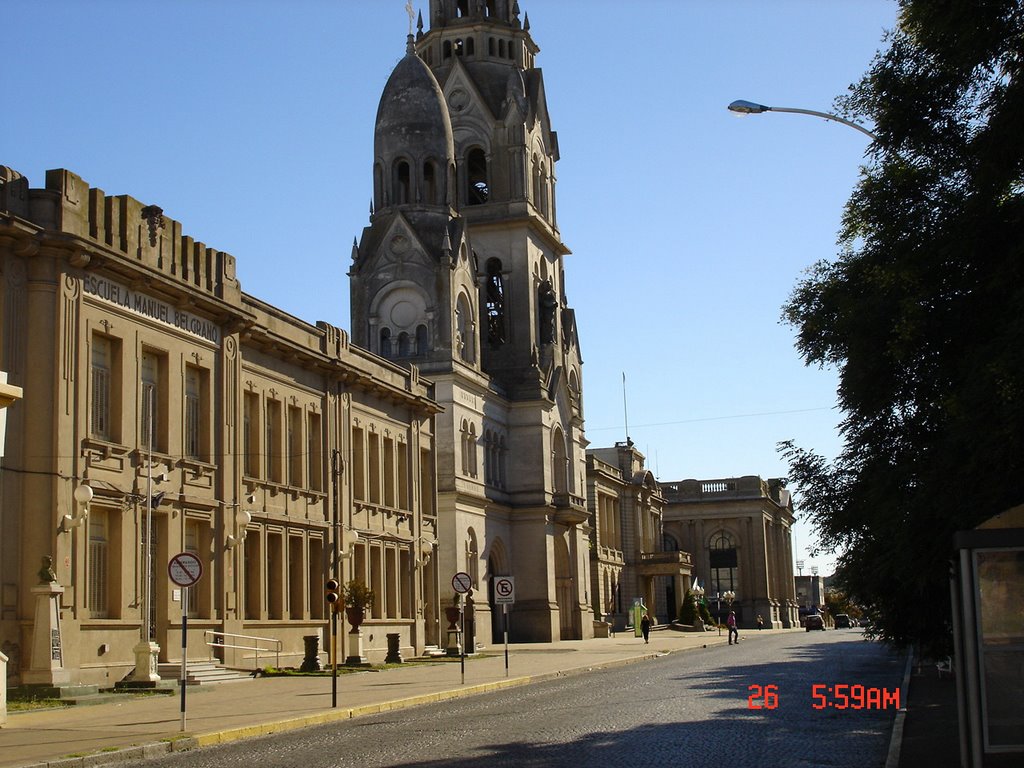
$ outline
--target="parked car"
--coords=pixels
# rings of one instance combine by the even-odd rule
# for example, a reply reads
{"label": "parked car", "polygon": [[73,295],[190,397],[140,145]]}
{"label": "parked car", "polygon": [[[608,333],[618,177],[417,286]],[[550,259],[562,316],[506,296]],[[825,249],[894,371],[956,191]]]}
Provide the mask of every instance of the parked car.
{"label": "parked car", "polygon": [[820,614],[811,614],[806,617],[805,623],[806,631],[810,631],[813,629],[825,631],[825,626],[823,618]]}
{"label": "parked car", "polygon": [[849,615],[840,613],[835,616],[835,629],[845,628],[849,628],[853,626],[850,619]]}

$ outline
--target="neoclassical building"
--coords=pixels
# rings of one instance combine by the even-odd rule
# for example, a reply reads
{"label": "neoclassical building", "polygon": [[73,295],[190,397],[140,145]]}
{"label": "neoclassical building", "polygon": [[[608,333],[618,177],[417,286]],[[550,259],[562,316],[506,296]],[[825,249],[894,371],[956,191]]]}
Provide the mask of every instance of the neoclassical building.
{"label": "neoclassical building", "polygon": [[568,302],[563,259],[570,252],[560,237],[556,212],[557,136],[551,125],[541,70],[535,65],[538,48],[514,0],[430,0],[428,30],[422,21],[383,89],[375,122],[372,215],[354,248],[350,276],[353,342],[387,359],[416,365],[435,385],[435,398],[443,410],[436,420],[439,563],[443,586],[458,571],[471,575],[477,643],[498,642],[504,634],[491,592],[493,576],[511,576],[516,580],[509,635],[515,641],[544,641],[590,637],[593,633],[582,394],[582,363],[574,313]]}
{"label": "neoclassical building", "polygon": [[587,477],[588,505],[592,512],[591,539],[592,582],[591,589],[595,618],[620,630],[631,622],[630,609],[635,599],[641,599],[655,623],[670,623],[677,618],[683,595],[691,585],[691,564],[689,552],[682,551],[673,539],[664,537],[665,496],[652,472],[644,467],[645,458],[629,439],[610,448],[587,449]]}
{"label": "neoclassical building", "polygon": [[[397,365],[350,344],[346,332],[323,323],[310,324],[243,293],[235,257],[186,236],[180,223],[128,196],[108,196],[68,170],[48,171],[42,187],[0,165],[0,366],[24,396],[7,410],[6,450],[0,481],[0,641],[14,683],[111,685],[150,661],[179,661],[181,618],[188,611],[189,657],[206,659],[213,632],[222,638],[215,653],[230,665],[253,668],[256,645],[263,646],[263,663],[297,664],[303,658],[303,636],[325,633],[324,580],[361,578],[378,597],[367,623],[366,657],[382,660],[388,633],[397,633],[407,654],[439,642],[434,418],[439,409],[417,366]],[[192,552],[202,564],[202,578],[185,592],[167,577],[170,557]]]}
{"label": "neoclassical building", "polygon": [[766,626],[778,628],[799,626],[793,569],[792,527],[794,522],[793,500],[783,480],[745,476],[736,478],[663,482],[660,487],[665,497],[664,534],[668,546],[691,553],[694,576],[704,590],[712,614],[723,618],[729,607],[721,596],[730,591],[736,594],[732,607],[741,626],[756,627],[756,617],[761,614]]}

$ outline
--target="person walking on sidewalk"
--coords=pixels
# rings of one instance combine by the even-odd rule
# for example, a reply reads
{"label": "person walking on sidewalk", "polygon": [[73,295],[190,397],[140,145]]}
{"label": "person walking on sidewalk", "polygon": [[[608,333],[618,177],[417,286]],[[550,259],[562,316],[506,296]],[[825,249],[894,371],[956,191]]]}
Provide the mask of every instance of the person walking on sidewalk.
{"label": "person walking on sidewalk", "polygon": [[651,625],[651,620],[648,614],[646,613],[642,616],[641,625],[641,630],[645,643],[649,643],[649,636]]}
{"label": "person walking on sidewalk", "polygon": [[736,612],[730,611],[727,618],[729,644],[732,645],[734,642],[738,644],[738,631],[735,613]]}

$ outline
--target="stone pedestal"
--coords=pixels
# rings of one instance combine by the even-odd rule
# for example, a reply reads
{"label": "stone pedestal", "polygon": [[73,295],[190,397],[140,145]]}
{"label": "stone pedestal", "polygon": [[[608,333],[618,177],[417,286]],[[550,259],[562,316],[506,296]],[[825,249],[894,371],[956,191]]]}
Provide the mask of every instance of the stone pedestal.
{"label": "stone pedestal", "polygon": [[54,581],[48,584],[40,584],[30,589],[36,598],[35,613],[32,639],[30,668],[21,676],[23,684],[56,687],[70,684],[70,674],[64,666],[59,601],[64,588]]}
{"label": "stone pedestal", "polygon": [[400,648],[400,643],[401,637],[400,633],[390,633],[386,635],[388,651],[385,659],[385,663],[392,664],[399,664],[404,663]]}
{"label": "stone pedestal", "polygon": [[300,668],[300,672],[312,672],[321,670],[321,665],[319,657],[319,635],[309,635],[303,636],[304,646],[304,658]]}
{"label": "stone pedestal", "polygon": [[128,682],[145,684],[159,682],[161,678],[158,672],[158,656],[160,648],[157,643],[150,641],[142,641],[133,648],[136,665],[133,674],[128,678]]}
{"label": "stone pedestal", "polygon": [[450,657],[458,657],[462,655],[462,634],[460,630],[456,629],[448,629],[448,641],[446,649],[446,655]]}
{"label": "stone pedestal", "polygon": [[344,662],[345,666],[361,666],[368,665],[368,661],[363,652],[363,639],[361,630],[357,629],[351,630],[348,634],[348,649],[349,653]]}

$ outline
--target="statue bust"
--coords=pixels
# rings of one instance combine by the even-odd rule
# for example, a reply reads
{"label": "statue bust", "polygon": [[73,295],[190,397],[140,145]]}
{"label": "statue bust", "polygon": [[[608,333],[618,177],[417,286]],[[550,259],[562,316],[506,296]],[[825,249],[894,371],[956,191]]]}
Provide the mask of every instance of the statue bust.
{"label": "statue bust", "polygon": [[57,578],[52,566],[52,557],[48,555],[42,557],[42,564],[38,574],[40,579],[40,583],[45,584],[53,583],[57,581]]}

